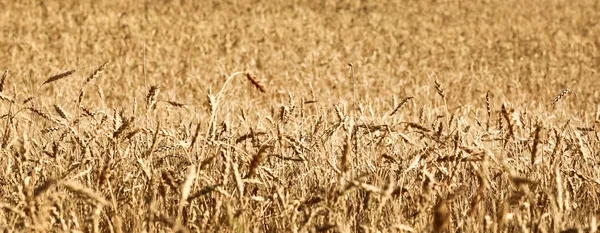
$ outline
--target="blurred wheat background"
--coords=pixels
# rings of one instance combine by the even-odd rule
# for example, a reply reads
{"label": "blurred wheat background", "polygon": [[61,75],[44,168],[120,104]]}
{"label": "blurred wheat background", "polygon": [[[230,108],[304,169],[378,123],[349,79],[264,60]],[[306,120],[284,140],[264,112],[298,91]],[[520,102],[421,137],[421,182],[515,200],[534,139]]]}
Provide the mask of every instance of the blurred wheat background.
{"label": "blurred wheat background", "polygon": [[4,1],[0,1],[0,183],[0,230],[10,232],[597,232],[600,206],[600,129],[599,80],[600,58],[600,2],[591,0],[483,1],[281,1],[167,1]]}

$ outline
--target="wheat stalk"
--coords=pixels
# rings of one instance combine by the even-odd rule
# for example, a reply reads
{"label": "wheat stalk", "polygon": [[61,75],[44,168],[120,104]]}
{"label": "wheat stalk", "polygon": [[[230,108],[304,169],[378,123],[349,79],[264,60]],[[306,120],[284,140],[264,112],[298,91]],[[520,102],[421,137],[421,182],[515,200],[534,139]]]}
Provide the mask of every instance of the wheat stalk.
{"label": "wheat stalk", "polygon": [[11,137],[12,131],[12,126],[13,120],[10,118],[8,118],[8,119],[6,122],[4,133],[2,137],[2,141],[0,145],[0,148],[4,149],[7,148],[8,145]]}
{"label": "wheat stalk", "polygon": [[33,107],[29,107],[26,109],[28,109],[32,112],[39,116],[40,116],[45,119],[54,122],[56,122],[56,120],[51,117],[48,113],[44,112],[41,110],[37,108]]}
{"label": "wheat stalk", "polygon": [[112,60],[108,60],[92,72],[92,73],[85,81],[84,85],[95,79],[106,69],[108,65],[111,61]]}
{"label": "wheat stalk", "polygon": [[415,97],[408,97],[404,99],[403,99],[389,115],[392,116],[403,106],[410,100],[414,98]]}
{"label": "wheat stalk", "polygon": [[151,86],[146,96],[146,112],[150,111],[149,110],[154,108],[156,103],[157,97],[160,91],[159,87],[155,85],[153,86]]}
{"label": "wheat stalk", "polygon": [[39,86],[41,86],[63,79],[70,76],[71,75],[77,70],[74,69],[72,70],[66,71],[66,72],[55,75],[50,77]]}
{"label": "wheat stalk", "polygon": [[352,133],[352,127],[348,127],[348,131],[344,141],[341,159],[341,166],[342,172],[347,173],[350,167],[350,165],[349,158],[352,145],[351,141]]}
{"label": "wheat stalk", "polygon": [[531,165],[533,166],[535,162],[536,155],[538,150],[538,145],[540,142],[540,136],[542,127],[539,125],[537,125],[535,130],[534,133],[534,139],[532,147],[531,158]]}
{"label": "wheat stalk", "polygon": [[69,121],[69,117],[62,107],[60,105],[56,104],[53,105],[53,106],[56,113],[62,118],[67,121]]}
{"label": "wheat stalk", "polygon": [[444,90],[439,81],[437,77],[437,75],[435,75],[435,81],[434,79],[435,87],[435,88],[439,96],[441,96],[444,101],[446,100],[446,96]]}
{"label": "wheat stalk", "polygon": [[81,104],[82,103],[85,92],[85,88],[82,88],[79,93],[77,101],[78,104]]}
{"label": "wheat stalk", "polygon": [[401,122],[409,126],[410,127],[415,128],[422,131],[427,132],[431,132],[432,130],[418,123],[408,122]]}
{"label": "wheat stalk", "polygon": [[245,74],[246,78],[258,89],[263,93],[267,93],[266,92],[265,86],[260,83],[257,79],[255,75],[251,72],[250,71],[246,71]]}
{"label": "wheat stalk", "polygon": [[489,131],[491,116],[491,109],[490,96],[490,92],[488,91],[485,98],[486,100],[486,107],[487,113],[488,119],[487,117],[486,131]]}
{"label": "wheat stalk", "polygon": [[196,129],[191,139],[189,149],[191,151],[193,149],[199,135],[200,129],[200,123],[198,123],[196,127]]}
{"label": "wheat stalk", "polygon": [[0,92],[0,100],[3,100],[11,103],[15,103],[15,101],[11,98],[7,96]]}
{"label": "wheat stalk", "polygon": [[91,189],[87,188],[82,185],[68,182],[61,182],[61,185],[70,191],[89,200],[92,200],[98,204],[106,206],[109,206],[110,204],[102,195]]}
{"label": "wheat stalk", "polygon": [[245,177],[245,179],[250,178],[255,175],[256,171],[258,167],[262,161],[264,156],[265,155],[267,150],[273,148],[273,146],[269,145],[270,141],[268,141],[261,146],[259,150],[252,158],[251,163],[250,161],[249,171]]}
{"label": "wheat stalk", "polygon": [[509,135],[508,136],[513,138],[514,140],[515,138],[514,131],[512,123],[510,119],[510,117],[507,109],[505,105],[503,103],[501,111],[502,115],[506,121],[508,126],[509,131]]}
{"label": "wheat stalk", "polygon": [[551,104],[552,105],[554,105],[559,101],[567,94],[571,91],[569,89],[565,89],[555,97]]}
{"label": "wheat stalk", "polygon": [[173,100],[167,100],[169,101],[165,101],[172,106],[179,108],[186,108],[186,104]]}
{"label": "wheat stalk", "polygon": [[2,77],[0,79],[0,92],[3,92],[4,90],[5,82],[8,75],[9,69],[5,69],[5,71],[3,73]]}
{"label": "wheat stalk", "polygon": [[29,97],[23,100],[22,103],[22,104],[26,104],[34,100],[35,99],[32,95],[32,97]]}

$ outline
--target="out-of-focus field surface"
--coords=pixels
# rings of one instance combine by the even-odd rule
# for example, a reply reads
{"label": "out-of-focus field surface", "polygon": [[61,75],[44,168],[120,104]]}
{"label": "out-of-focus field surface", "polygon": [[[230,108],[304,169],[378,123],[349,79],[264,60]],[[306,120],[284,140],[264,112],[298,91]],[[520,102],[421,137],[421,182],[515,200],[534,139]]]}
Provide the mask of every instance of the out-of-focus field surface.
{"label": "out-of-focus field surface", "polygon": [[599,134],[600,2],[591,0],[485,1],[0,1],[0,12],[0,104],[0,229],[7,232],[596,232],[600,206]]}

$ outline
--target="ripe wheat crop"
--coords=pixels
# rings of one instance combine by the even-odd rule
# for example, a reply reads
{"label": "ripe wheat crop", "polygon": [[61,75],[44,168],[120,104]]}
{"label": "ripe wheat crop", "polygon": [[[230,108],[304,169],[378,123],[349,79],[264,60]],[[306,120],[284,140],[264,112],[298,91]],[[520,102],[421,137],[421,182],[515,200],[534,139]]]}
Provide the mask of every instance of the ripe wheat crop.
{"label": "ripe wheat crop", "polygon": [[594,0],[476,1],[51,1],[5,1],[0,6],[0,228],[2,232],[444,232],[597,232],[600,209],[600,135],[596,128],[600,120],[600,78],[600,4]]}

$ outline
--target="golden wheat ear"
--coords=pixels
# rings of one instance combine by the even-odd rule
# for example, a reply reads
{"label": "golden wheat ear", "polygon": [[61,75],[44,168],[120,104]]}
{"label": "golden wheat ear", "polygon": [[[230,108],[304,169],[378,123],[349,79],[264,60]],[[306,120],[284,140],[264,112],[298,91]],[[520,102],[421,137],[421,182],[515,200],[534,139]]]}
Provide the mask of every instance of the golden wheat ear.
{"label": "golden wheat ear", "polygon": [[389,116],[393,116],[396,112],[410,100],[414,98],[415,97],[408,97],[404,99],[397,105],[397,106],[389,115]]}
{"label": "golden wheat ear", "polygon": [[72,75],[76,70],[74,69],[55,75],[54,75],[50,77],[39,86],[41,86],[66,78]]}
{"label": "golden wheat ear", "polygon": [[245,74],[246,78],[258,89],[263,93],[266,93],[266,90],[264,85],[260,83],[260,82],[252,72],[248,71],[246,71]]}
{"label": "golden wheat ear", "polygon": [[6,78],[8,75],[8,71],[10,70],[6,69],[5,70],[1,78],[0,79],[0,91],[1,93],[4,89]]}
{"label": "golden wheat ear", "polygon": [[92,72],[92,74],[86,79],[85,84],[89,83],[91,81],[96,78],[106,69],[108,65],[111,61],[112,60],[108,60]]}
{"label": "golden wheat ear", "polygon": [[11,98],[1,93],[0,94],[0,100],[3,100],[11,103],[15,103],[15,101]]}
{"label": "golden wheat ear", "polygon": [[565,89],[555,97],[551,104],[552,105],[554,105],[569,93],[570,91],[569,89]]}
{"label": "golden wheat ear", "polygon": [[154,85],[155,86],[151,86],[146,96],[146,111],[148,111],[155,106],[158,94],[159,94],[160,90],[158,86]]}

